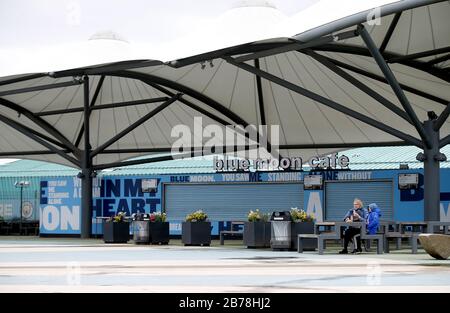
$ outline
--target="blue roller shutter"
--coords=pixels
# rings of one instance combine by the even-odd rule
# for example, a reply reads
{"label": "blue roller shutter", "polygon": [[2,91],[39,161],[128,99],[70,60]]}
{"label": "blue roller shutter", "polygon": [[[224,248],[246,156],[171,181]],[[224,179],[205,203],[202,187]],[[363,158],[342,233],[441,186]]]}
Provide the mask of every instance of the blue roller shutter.
{"label": "blue roller shutter", "polygon": [[186,215],[196,210],[201,209],[207,213],[211,221],[246,220],[247,214],[250,210],[258,209],[262,212],[271,212],[281,210],[290,210],[292,207],[303,208],[303,184],[290,184],[248,183],[246,184],[169,184],[165,185],[165,191],[164,206],[169,220],[184,220]]}
{"label": "blue roller shutter", "polygon": [[381,210],[382,214],[381,220],[393,220],[393,186],[391,181],[375,181],[369,182],[326,182],[325,215],[325,220],[341,220],[348,210],[353,207],[353,202],[354,198],[360,198],[366,206],[371,203],[377,203]]}

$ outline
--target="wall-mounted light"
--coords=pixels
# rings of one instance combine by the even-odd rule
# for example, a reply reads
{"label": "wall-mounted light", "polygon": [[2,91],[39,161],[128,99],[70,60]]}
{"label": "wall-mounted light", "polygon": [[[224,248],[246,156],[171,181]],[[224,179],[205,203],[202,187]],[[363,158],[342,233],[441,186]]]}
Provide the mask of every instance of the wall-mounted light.
{"label": "wall-mounted light", "polygon": [[156,179],[142,179],[141,184],[141,189],[143,193],[156,192],[157,190],[158,180]]}
{"label": "wall-mounted light", "polygon": [[304,189],[307,190],[321,190],[323,187],[323,176],[321,175],[305,175],[304,178]]}

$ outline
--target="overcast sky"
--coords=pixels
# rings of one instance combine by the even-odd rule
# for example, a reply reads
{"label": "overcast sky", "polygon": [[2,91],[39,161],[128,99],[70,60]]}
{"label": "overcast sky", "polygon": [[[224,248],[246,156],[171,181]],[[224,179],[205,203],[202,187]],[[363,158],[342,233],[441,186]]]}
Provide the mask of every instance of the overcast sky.
{"label": "overcast sky", "polygon": [[[110,30],[115,32],[122,36],[131,43],[170,41],[185,34],[198,20],[218,16],[240,1],[231,0],[111,0],[0,0],[0,35],[2,48],[19,48],[41,45],[55,44],[88,40],[95,32]],[[318,1],[316,0],[270,0],[280,11],[289,16]]]}

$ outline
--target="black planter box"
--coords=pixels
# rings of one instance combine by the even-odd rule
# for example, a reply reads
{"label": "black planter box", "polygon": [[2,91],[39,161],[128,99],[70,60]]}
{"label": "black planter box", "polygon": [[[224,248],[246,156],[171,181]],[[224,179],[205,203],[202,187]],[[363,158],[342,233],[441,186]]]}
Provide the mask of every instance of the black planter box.
{"label": "black planter box", "polygon": [[209,246],[211,242],[211,222],[182,222],[182,243],[185,245],[200,245]]}
{"label": "black planter box", "polygon": [[149,225],[149,229],[150,243],[153,244],[168,244],[169,242],[169,222],[150,222]]}
{"label": "black planter box", "polygon": [[244,245],[250,248],[259,248],[270,247],[271,231],[271,222],[244,222],[244,230],[243,239]]}
{"label": "black planter box", "polygon": [[130,237],[130,227],[128,222],[105,222],[103,226],[103,238],[105,243],[127,243]]}
{"label": "black planter box", "polygon": [[[297,251],[298,243],[298,234],[314,234],[314,222],[292,222],[291,225],[291,250]],[[302,244],[303,242],[303,249],[307,251],[312,251],[316,249],[317,247],[317,240],[315,239],[303,239]]]}

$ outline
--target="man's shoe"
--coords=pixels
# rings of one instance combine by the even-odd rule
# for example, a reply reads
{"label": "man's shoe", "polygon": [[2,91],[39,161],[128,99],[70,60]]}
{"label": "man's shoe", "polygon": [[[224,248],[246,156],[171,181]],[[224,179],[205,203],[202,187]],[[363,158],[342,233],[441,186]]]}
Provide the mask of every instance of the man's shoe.
{"label": "man's shoe", "polygon": [[339,251],[339,254],[348,254],[348,250],[346,249],[342,249],[344,250]]}
{"label": "man's shoe", "polygon": [[361,254],[362,253],[362,249],[361,248],[359,249],[354,249],[352,252],[352,254]]}

